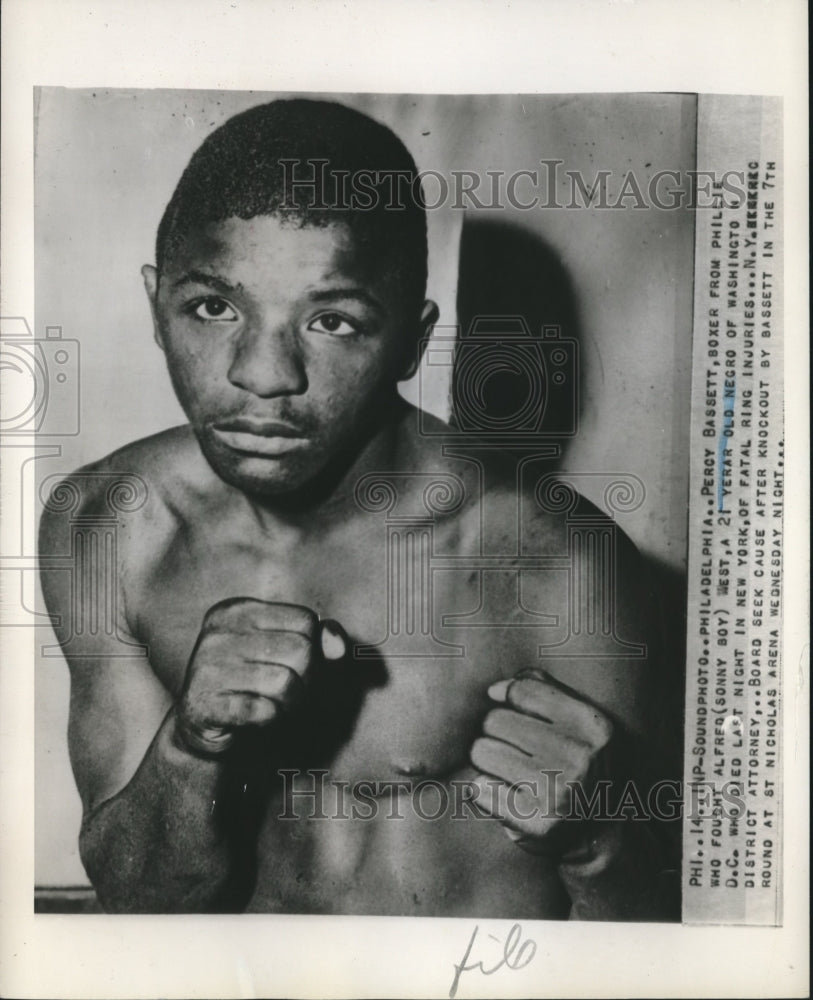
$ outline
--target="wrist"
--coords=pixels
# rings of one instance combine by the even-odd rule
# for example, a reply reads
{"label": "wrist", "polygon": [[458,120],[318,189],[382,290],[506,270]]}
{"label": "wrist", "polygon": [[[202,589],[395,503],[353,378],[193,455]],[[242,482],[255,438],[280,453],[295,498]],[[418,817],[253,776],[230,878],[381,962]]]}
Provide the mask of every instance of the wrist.
{"label": "wrist", "polygon": [[675,919],[680,914],[679,870],[673,869],[661,843],[649,823],[638,823],[628,820],[594,822],[589,828],[591,834],[583,854],[561,855],[558,871],[563,884],[571,899],[571,919],[594,920],[610,920]]}
{"label": "wrist", "polygon": [[623,852],[623,832],[619,824],[611,822],[601,822],[587,825],[579,841],[559,857],[559,865],[569,874],[585,877],[594,876],[611,868]]}

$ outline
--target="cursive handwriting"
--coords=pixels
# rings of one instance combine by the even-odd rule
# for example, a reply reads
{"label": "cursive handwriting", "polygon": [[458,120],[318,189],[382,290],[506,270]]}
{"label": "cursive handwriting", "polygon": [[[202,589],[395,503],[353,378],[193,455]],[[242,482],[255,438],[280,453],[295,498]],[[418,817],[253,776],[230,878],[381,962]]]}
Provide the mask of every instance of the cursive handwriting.
{"label": "cursive handwriting", "polygon": [[[450,1000],[454,998],[463,973],[479,969],[483,975],[489,976],[495,973],[504,966],[515,971],[525,967],[534,959],[536,952],[536,943],[529,939],[522,941],[522,930],[520,924],[513,924],[503,944],[502,958],[492,968],[486,968],[481,960],[468,964],[474,943],[479,931],[479,925],[475,926],[460,964],[454,964],[455,973],[449,993]],[[493,940],[498,941],[493,935],[487,935]]]}

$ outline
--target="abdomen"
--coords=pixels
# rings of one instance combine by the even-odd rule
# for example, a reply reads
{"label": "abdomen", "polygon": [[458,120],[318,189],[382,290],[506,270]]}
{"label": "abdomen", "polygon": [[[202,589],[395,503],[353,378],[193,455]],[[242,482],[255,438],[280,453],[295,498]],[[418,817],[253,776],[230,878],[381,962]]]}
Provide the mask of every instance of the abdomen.
{"label": "abdomen", "polygon": [[412,794],[406,790],[372,797],[369,788],[344,788],[339,799],[326,777],[319,805],[324,818],[306,818],[315,812],[317,799],[306,796],[270,801],[267,819],[258,843],[258,879],[249,910],[255,912],[481,917],[485,918],[566,919],[570,904],[551,861],[530,855],[510,841],[496,820],[475,816],[465,801],[466,772],[451,782],[414,782]]}

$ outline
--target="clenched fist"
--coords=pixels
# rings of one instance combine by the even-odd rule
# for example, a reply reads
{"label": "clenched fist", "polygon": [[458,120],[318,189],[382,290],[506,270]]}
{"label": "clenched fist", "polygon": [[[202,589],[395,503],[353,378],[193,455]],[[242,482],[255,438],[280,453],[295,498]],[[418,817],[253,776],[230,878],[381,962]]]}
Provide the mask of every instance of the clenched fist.
{"label": "clenched fist", "polygon": [[342,632],[334,622],[320,622],[315,612],[303,606],[268,602],[247,598],[233,598],[215,604],[207,612],[187,669],[183,688],[176,707],[176,731],[180,743],[190,752],[215,757],[227,750],[241,726],[261,727],[273,722],[281,710],[292,707],[301,695],[318,659],[337,660],[345,655],[346,647]]}
{"label": "clenched fist", "polygon": [[563,828],[558,824],[570,811],[571,794],[567,782],[579,782],[589,798],[591,786],[605,771],[607,749],[613,730],[610,720],[601,712],[564,689],[539,669],[520,672],[515,678],[494,683],[487,691],[491,699],[501,704],[485,717],[482,737],[474,742],[470,755],[472,763],[482,774],[476,778],[476,803],[485,811],[501,821],[510,837],[528,851],[541,854],[556,850],[554,842],[561,847]]}

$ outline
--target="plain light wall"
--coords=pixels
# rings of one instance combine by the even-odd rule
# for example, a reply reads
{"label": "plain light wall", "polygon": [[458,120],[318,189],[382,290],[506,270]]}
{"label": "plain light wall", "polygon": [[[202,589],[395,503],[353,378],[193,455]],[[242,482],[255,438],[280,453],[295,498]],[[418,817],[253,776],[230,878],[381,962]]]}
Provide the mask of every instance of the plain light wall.
{"label": "plain light wall", "polygon": [[[38,462],[40,476],[69,471],[131,441],[184,421],[152,333],[139,267],[154,260],[154,237],[159,218],[188,159],[206,135],[234,113],[277,96],[253,92],[82,90],[48,88],[36,94],[36,327],[40,336],[48,324],[62,326],[64,337],[80,340],[82,355],[81,434],[61,440],[62,456]],[[578,310],[585,400],[579,433],[565,454],[565,470],[632,472],[647,485],[645,507],[618,520],[642,550],[675,571],[685,568],[694,227],[689,211],[648,209],[455,210],[448,206],[429,213],[430,275],[428,294],[441,305],[440,325],[454,326],[460,233],[463,220],[497,217],[544,241],[555,252],[571,284]],[[522,96],[314,95],[339,99],[391,125],[413,154],[420,168],[450,176],[451,170],[536,170],[540,159],[561,159],[561,171],[581,171],[589,183],[599,169],[618,179],[632,170],[643,187],[660,168],[685,172],[695,167],[695,98],[687,95],[526,95]],[[61,659],[37,657],[36,879],[41,886],[86,883],[76,847],[81,811],[66,752],[68,675]],[[443,414],[447,385],[433,382],[432,408]],[[40,642],[53,642],[48,629],[41,629]],[[565,181],[559,195],[567,202],[570,190]]]}

